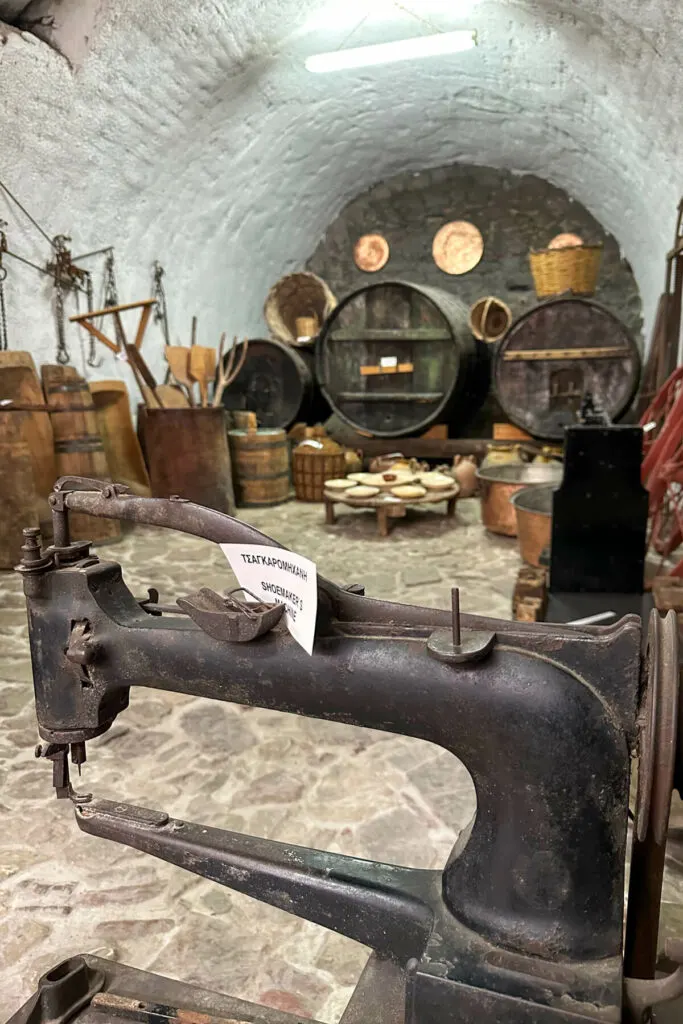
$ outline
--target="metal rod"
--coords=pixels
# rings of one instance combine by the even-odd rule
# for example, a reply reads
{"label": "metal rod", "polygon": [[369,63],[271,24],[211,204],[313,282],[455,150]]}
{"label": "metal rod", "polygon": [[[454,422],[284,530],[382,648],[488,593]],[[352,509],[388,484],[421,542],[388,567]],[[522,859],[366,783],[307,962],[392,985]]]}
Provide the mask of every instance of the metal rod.
{"label": "metal rod", "polygon": [[108,246],[103,248],[96,250],[91,251],[81,255],[73,257],[74,262],[88,258],[97,255],[108,253],[114,250],[114,246]]}
{"label": "metal rod", "polygon": [[42,274],[52,277],[52,276],[49,272],[25,258],[9,250],[4,250],[4,254],[13,258],[27,265]]}
{"label": "metal rod", "polygon": [[593,614],[585,617],[573,620],[567,622],[566,625],[572,625],[576,626],[596,624],[617,617],[617,613],[612,611],[607,611],[599,613]]}
{"label": "metal rod", "polygon": [[9,197],[19,208],[43,236],[53,248],[58,249],[55,243],[13,194],[1,180],[0,182],[0,186]]}
{"label": "metal rod", "polygon": [[455,587],[451,590],[452,607],[452,623],[453,643],[454,647],[461,647],[461,641],[460,607],[459,594],[459,588]]}

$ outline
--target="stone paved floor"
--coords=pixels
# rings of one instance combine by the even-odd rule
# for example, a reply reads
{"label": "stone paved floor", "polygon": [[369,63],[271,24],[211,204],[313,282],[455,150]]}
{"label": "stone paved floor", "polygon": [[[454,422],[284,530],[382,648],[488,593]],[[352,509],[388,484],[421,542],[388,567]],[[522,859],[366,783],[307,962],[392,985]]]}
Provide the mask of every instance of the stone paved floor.
{"label": "stone paved floor", "polygon": [[[36,735],[23,603],[18,577],[0,572],[0,1020],[4,1020],[30,994],[40,973],[69,954],[86,951],[325,1021],[337,1021],[368,953],[359,945],[146,856],[78,832],[70,805],[51,798],[49,766],[32,758]],[[130,707],[105,736],[91,743],[81,789],[168,811],[175,816],[285,841],[419,867],[441,866],[475,806],[470,776],[454,757],[422,741],[265,711],[151,691],[133,693]],[[246,511],[244,517],[288,546],[315,560],[323,574],[342,583],[363,582],[369,595],[447,608],[449,587],[458,581],[463,610],[507,618],[518,560],[515,542],[486,536],[479,523],[477,501],[460,502],[454,521],[435,511],[416,511],[397,524],[388,540],[378,539],[373,515],[345,510],[334,528],[323,526],[321,507],[291,503],[272,510]],[[140,596],[153,583],[166,600],[203,584],[222,590],[233,581],[221,551],[210,543],[158,530],[140,528],[101,553],[122,563],[127,584]],[[667,883],[671,928],[683,922],[676,879]]]}

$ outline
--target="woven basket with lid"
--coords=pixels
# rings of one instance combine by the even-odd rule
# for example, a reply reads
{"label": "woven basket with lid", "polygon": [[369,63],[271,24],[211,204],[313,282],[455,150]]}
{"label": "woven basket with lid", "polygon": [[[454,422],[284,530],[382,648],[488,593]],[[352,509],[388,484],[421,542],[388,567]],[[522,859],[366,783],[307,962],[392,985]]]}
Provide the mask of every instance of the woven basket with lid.
{"label": "woven basket with lid", "polygon": [[346,473],[346,462],[344,448],[328,437],[306,438],[295,448],[292,457],[292,474],[296,497],[299,501],[323,502],[324,484],[326,480],[344,477]]}

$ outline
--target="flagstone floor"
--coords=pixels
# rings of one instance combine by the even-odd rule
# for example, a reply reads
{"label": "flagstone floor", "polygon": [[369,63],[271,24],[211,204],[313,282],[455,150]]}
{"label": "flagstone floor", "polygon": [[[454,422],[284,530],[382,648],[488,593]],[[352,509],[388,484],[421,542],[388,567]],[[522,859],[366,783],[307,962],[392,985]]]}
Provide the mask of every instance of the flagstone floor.
{"label": "flagstone floor", "polygon": [[[337,1021],[368,953],[352,942],[136,852],[78,832],[69,803],[52,799],[49,765],[33,758],[36,733],[24,611],[19,577],[0,572],[0,1021],[27,999],[41,973],[68,955],[87,951],[326,1022]],[[441,866],[476,806],[468,772],[454,757],[425,742],[362,729],[154,691],[133,693],[130,707],[104,737],[90,743],[81,788],[146,806],[163,808],[175,816],[279,840],[419,867]],[[460,501],[454,521],[440,510],[414,510],[382,541],[372,514],[341,510],[337,525],[325,527],[321,507],[292,502],[271,510],[245,511],[244,517],[294,550],[315,560],[322,574],[341,583],[363,582],[368,595],[447,608],[451,585],[460,585],[462,610],[509,619],[513,582],[519,563],[515,541],[487,536],[480,525],[477,501]],[[224,557],[214,544],[159,530],[139,527],[99,554],[122,562],[126,582],[137,595],[156,585],[165,601],[204,584],[221,591],[233,582]],[[667,933],[683,923],[683,890],[674,871],[665,887]]]}

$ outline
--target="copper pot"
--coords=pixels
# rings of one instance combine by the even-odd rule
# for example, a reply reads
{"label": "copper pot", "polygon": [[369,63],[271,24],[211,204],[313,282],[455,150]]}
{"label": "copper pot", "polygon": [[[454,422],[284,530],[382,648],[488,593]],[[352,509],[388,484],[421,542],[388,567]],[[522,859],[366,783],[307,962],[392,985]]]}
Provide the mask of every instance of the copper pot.
{"label": "copper pot", "polygon": [[543,464],[508,464],[483,467],[476,473],[480,483],[482,520],[485,527],[491,532],[510,536],[517,536],[517,523],[515,509],[510,500],[514,494],[526,487],[536,484],[559,485],[562,477],[562,466],[558,463]]}
{"label": "copper pot", "polygon": [[555,487],[542,485],[524,488],[513,495],[510,500],[516,514],[520,556],[528,564],[539,567],[542,552],[550,546],[551,538],[553,494]]}

